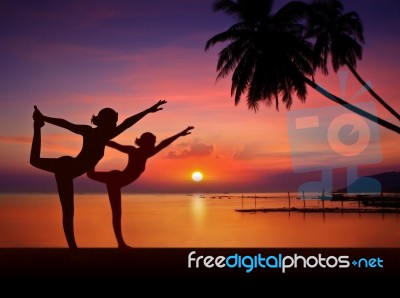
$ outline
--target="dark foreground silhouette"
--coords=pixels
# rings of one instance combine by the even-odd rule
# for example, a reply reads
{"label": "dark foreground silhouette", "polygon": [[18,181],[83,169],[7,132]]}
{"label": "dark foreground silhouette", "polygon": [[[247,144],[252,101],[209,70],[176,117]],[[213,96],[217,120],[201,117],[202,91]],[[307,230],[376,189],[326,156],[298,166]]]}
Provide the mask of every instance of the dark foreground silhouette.
{"label": "dark foreground silhouette", "polygon": [[[42,170],[54,173],[57,184],[58,192],[62,208],[62,219],[64,232],[69,248],[73,249],[77,248],[74,232],[74,190],[73,179],[85,173],[96,165],[104,155],[105,147],[108,141],[114,138],[143,118],[147,114],[156,112],[163,109],[161,106],[167,101],[161,100],[148,109],[127,118],[119,125],[117,125],[118,117],[118,113],[110,108],[105,108],[100,111],[97,116],[92,116],[92,122],[96,127],[94,128],[88,125],[79,125],[60,118],[53,118],[42,114],[36,106],[33,114],[34,124],[34,131],[31,150],[30,163],[35,167]],[[83,144],[80,152],[76,157],[68,156],[64,156],[57,158],[45,158],[41,157],[41,129],[46,122],[66,129],[83,137]]]}
{"label": "dark foreground silhouette", "polygon": [[128,155],[128,163],[123,171],[115,170],[105,172],[97,171],[93,169],[87,172],[87,176],[92,179],[106,184],[108,194],[112,212],[112,222],[114,231],[119,248],[130,248],[124,241],[121,228],[121,218],[122,214],[121,201],[121,188],[130,184],[140,177],[140,176],[145,170],[147,160],[158,153],[180,137],[188,135],[194,127],[189,125],[186,129],[168,138],[163,140],[156,146],[156,136],[149,132],[143,133],[140,138],[135,140],[135,144],[139,147],[128,145],[122,145],[112,141],[107,142],[107,146],[118,150]]}
{"label": "dark foreground silhouette", "polygon": [[[123,280],[131,290],[136,292],[138,287],[146,287],[145,291],[166,290],[162,281],[178,280],[177,289],[188,289],[183,285],[190,280],[196,283],[196,293],[213,281],[220,287],[222,282],[228,282],[221,288],[224,292],[231,288],[236,292],[245,282],[258,281],[265,291],[266,283],[269,288],[273,285],[272,281],[306,281],[319,283],[326,281],[326,290],[338,287],[343,291],[343,284],[335,284],[338,280],[351,282],[353,287],[356,280],[360,283],[357,291],[379,285],[380,294],[386,289],[381,283],[386,281],[388,286],[397,287],[399,279],[398,270],[400,263],[400,250],[396,248],[301,248],[297,247],[293,248],[213,248],[183,247],[181,248],[135,248],[126,250],[106,248],[83,248],[76,250],[57,248],[0,248],[0,257],[1,267],[0,274],[2,290],[9,285],[14,294],[25,287],[31,293],[33,288],[40,289],[42,295],[48,287],[55,293],[48,283],[39,283],[34,287],[32,281],[62,281],[64,292],[76,284],[70,281],[81,282],[87,286],[86,282],[93,281],[90,285],[91,293],[97,289],[103,290],[108,285],[115,291]],[[360,262],[359,266],[349,265],[345,268],[339,267],[336,259],[340,256],[348,256],[349,261],[356,260]],[[278,258],[295,258],[297,255],[297,267],[287,259],[285,262],[288,267],[283,274]],[[231,256],[230,267],[221,261],[216,267],[216,258],[226,258]],[[363,260],[375,260],[379,258],[383,261],[383,267],[379,267],[376,262],[367,263]],[[244,287],[244,295],[253,288]],[[256,259],[264,258],[258,264],[252,261]],[[7,280],[18,281],[18,285],[7,282]],[[266,266],[266,257],[270,257],[268,263],[270,267]],[[322,266],[317,265],[318,257]],[[366,285],[367,279],[373,282]],[[232,285],[232,279],[238,281]],[[113,280],[110,285],[106,280]],[[302,258],[309,260],[306,264]],[[253,269],[248,273],[250,265]],[[303,283],[298,285],[304,287]]]}

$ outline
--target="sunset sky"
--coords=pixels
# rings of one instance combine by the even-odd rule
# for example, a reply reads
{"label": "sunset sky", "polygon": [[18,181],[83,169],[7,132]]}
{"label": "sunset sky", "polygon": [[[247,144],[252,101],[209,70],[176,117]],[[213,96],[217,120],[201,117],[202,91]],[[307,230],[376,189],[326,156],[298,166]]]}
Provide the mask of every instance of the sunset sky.
{"label": "sunset sky", "polygon": [[[230,95],[230,77],[216,82],[216,66],[220,45],[206,52],[204,48],[206,41],[214,35],[228,29],[236,20],[220,12],[212,12],[212,0],[129,1],[125,0],[103,1],[22,1],[2,0],[0,4],[0,192],[43,192],[57,191],[53,175],[33,167],[28,163],[33,132],[32,121],[33,106],[37,105],[44,115],[66,119],[74,123],[90,125],[91,116],[104,107],[113,107],[119,114],[120,121],[149,107],[161,99],[168,101],[161,112],[149,115],[114,140],[120,143],[133,145],[135,138],[147,131],[154,132],[158,142],[192,125],[196,127],[191,134],[181,138],[149,160],[144,174],[125,190],[136,192],[197,192],[284,191],[295,190],[303,183],[321,180],[321,169],[328,167],[333,171],[334,185],[341,186],[344,182],[347,171],[350,167],[360,175],[369,175],[389,171],[398,171],[400,166],[399,134],[378,126],[373,134],[373,145],[353,158],[334,160],[326,144],[313,143],[316,134],[302,134],[292,128],[296,116],[311,119],[317,113],[321,118],[327,110],[326,118],[319,119],[321,126],[330,124],[332,117],[348,111],[337,111],[338,105],[309,88],[306,104],[296,101],[288,112],[282,104],[278,112],[274,107],[261,107],[257,113],[247,108],[245,99],[236,106]],[[345,12],[357,11],[364,25],[365,44],[362,61],[358,63],[357,70],[396,111],[400,112],[399,90],[400,78],[400,5],[397,0],[365,1],[343,1]],[[326,77],[318,73],[315,79],[321,86],[357,105],[365,105],[379,116],[397,125],[400,123],[372,99],[344,67],[337,75],[333,71]],[[54,157],[78,154],[81,144],[81,137],[47,123],[42,130],[42,157]],[[109,147],[104,158],[96,169],[122,169],[127,161],[126,156]],[[76,190],[85,192],[104,190],[104,186],[81,175],[75,182]],[[197,183],[190,178],[194,171],[203,172],[203,180]],[[275,1],[275,10],[289,1]],[[316,135],[326,140],[326,133],[320,130]]]}

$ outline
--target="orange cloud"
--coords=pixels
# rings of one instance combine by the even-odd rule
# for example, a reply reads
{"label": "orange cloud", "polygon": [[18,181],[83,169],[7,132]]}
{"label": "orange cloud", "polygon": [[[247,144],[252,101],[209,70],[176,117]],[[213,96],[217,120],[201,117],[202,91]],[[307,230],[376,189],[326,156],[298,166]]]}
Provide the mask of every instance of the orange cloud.
{"label": "orange cloud", "polygon": [[[203,157],[208,156],[212,154],[214,150],[212,145],[208,145],[201,143],[191,143],[193,144],[189,144],[189,149],[185,149],[182,151],[177,153],[176,151],[169,151],[167,157],[168,158],[174,159],[178,159],[194,157]],[[184,146],[186,145],[185,143]]]}
{"label": "orange cloud", "polygon": [[24,137],[26,136],[19,137],[17,136],[13,137],[5,136],[0,136],[0,143],[9,144],[27,144],[32,142],[32,137]]}

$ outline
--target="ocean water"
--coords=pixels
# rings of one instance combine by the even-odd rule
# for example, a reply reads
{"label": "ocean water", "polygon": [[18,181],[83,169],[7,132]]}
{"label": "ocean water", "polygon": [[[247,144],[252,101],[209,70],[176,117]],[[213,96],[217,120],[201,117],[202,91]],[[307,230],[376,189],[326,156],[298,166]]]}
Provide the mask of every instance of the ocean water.
{"label": "ocean water", "polygon": [[[309,248],[314,247],[331,248],[368,248],[400,247],[400,213],[379,212],[375,213],[353,212],[344,212],[349,208],[355,209],[361,207],[358,202],[345,202],[296,199],[295,195],[286,193],[272,193],[264,194],[122,194],[122,227],[125,240],[131,247],[156,248],[217,247],[242,248],[246,247],[275,248]],[[0,248],[24,247],[29,248],[52,247],[67,247],[62,228],[61,208],[57,194],[10,194],[2,193],[0,197]],[[111,223],[111,212],[106,194],[75,194],[75,230],[76,240],[79,247],[104,248],[117,246]],[[290,207],[305,208],[343,208],[343,212],[290,212],[286,211],[272,212],[239,212],[243,209],[284,208]]]}

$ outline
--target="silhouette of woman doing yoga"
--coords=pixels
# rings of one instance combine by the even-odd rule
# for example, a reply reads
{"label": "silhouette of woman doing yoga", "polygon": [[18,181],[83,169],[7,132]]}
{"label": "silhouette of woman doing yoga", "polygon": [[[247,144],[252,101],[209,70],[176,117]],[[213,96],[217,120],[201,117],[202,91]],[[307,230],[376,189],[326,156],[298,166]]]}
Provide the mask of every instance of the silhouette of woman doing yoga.
{"label": "silhouette of woman doing yoga", "polygon": [[121,188],[128,185],[138,179],[145,170],[147,160],[168,146],[178,138],[190,134],[194,126],[188,126],[186,129],[162,141],[156,146],[156,138],[152,133],[148,132],[143,133],[140,138],[135,140],[135,142],[138,147],[127,145],[122,145],[112,141],[107,141],[107,146],[118,150],[128,155],[128,163],[123,171],[115,170],[104,172],[97,172],[93,169],[87,172],[87,176],[92,179],[106,184],[108,194],[112,212],[112,220],[114,232],[118,243],[118,248],[130,248],[124,241],[121,228],[121,218],[122,214],[121,205]]}

